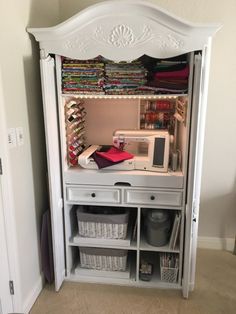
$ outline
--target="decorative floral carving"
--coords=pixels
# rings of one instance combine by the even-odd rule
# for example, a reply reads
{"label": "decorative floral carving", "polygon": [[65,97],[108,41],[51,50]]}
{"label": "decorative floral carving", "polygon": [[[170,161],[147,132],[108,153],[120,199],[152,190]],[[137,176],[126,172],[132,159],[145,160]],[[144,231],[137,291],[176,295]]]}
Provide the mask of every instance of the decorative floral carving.
{"label": "decorative floral carving", "polygon": [[171,47],[178,49],[184,46],[184,42],[182,40],[178,39],[172,35],[170,34],[167,36]]}
{"label": "decorative floral carving", "polygon": [[76,48],[78,50],[82,52],[86,52],[86,49],[88,45],[88,39],[87,41],[83,41],[82,42],[81,37],[77,37],[66,41],[64,47],[69,50],[72,50]]}
{"label": "decorative floral carving", "polygon": [[128,46],[133,44],[135,39],[134,40],[134,35],[132,30],[127,26],[123,25],[119,25],[115,27],[114,27],[108,38],[108,42],[119,48]]}
{"label": "decorative floral carving", "polygon": [[114,27],[108,35],[105,35],[103,30],[101,26],[96,28],[95,33],[95,38],[97,41],[112,45],[118,48],[131,47],[145,43],[150,40],[153,39],[154,36],[148,26],[144,25],[142,32],[139,36],[135,36],[134,32],[133,31],[129,26],[122,24]]}
{"label": "decorative floral carving", "polygon": [[184,47],[184,41],[174,36],[172,35],[174,34],[169,34],[164,36],[162,35],[157,36],[155,40],[154,38],[154,41],[158,41],[158,44],[160,48],[164,50],[165,49],[176,49],[176,50],[180,49]]}
{"label": "decorative floral carving", "polygon": [[[100,43],[104,43],[118,48],[133,47],[144,44],[151,41],[155,46],[156,44],[160,49],[165,50],[172,49],[179,50],[184,47],[184,41],[171,33],[167,34],[154,34],[148,26],[144,25],[140,34],[137,36],[134,32],[131,27],[123,24],[116,25],[109,33],[104,31],[102,26],[96,27],[94,34],[93,39]],[[78,36],[65,41],[64,47],[68,50],[76,49],[83,53],[86,53],[86,51],[91,44],[91,38],[84,38],[84,36]]]}

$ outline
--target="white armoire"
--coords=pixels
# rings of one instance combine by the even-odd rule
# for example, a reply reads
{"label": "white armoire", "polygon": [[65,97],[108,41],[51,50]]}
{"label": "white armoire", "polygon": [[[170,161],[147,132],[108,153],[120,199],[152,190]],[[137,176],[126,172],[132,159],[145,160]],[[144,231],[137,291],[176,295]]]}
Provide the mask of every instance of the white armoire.
{"label": "white armoire", "polygon": [[[40,61],[47,153],[55,280],[55,286],[58,291],[64,280],[83,282],[116,284],[143,287],[179,289],[185,298],[194,287],[198,218],[205,121],[211,45],[211,38],[221,25],[195,25],[188,23],[145,1],[124,1],[112,0],[93,5],[57,26],[46,28],[31,28],[27,31],[34,35],[40,46]],[[171,124],[172,152],[177,152],[177,164],[173,165],[173,155],[167,156],[169,164],[167,171],[148,171],[144,169],[125,170],[112,168],[96,169],[87,169],[69,161],[68,132],[70,125],[68,118],[71,103],[75,103],[87,113],[83,117],[83,132],[79,127],[75,129],[77,145],[82,131],[85,141],[80,151],[91,145],[112,144],[113,132],[121,129],[137,131],[141,129],[152,128],[148,123],[150,105],[167,103],[172,107]],[[151,64],[174,62],[188,64],[189,71],[186,91],[173,92],[153,90],[146,88],[146,92],[116,93],[108,93],[99,86],[99,92],[92,92],[82,88],[75,90],[65,89],[62,81],[64,60],[88,64],[86,60],[97,60],[99,55],[103,63],[107,62],[115,66],[134,63],[138,60],[152,60]],[[85,209],[95,205],[96,210],[108,208],[128,211],[130,219],[126,238],[122,240],[80,236],[76,213],[79,208]],[[127,263],[124,271],[107,271],[81,267],[81,252],[85,250],[97,249],[127,252]],[[170,242],[160,246],[151,245],[147,240],[145,219],[147,211],[165,210],[171,218]],[[150,277],[145,279],[141,276],[140,269],[143,262],[153,265]],[[177,269],[175,279],[169,280],[163,277],[164,267]],[[179,262],[174,265],[162,265],[164,257],[169,259],[173,257]],[[160,115],[163,110],[156,106],[153,114]],[[171,237],[175,237],[175,246],[171,244]],[[174,233],[173,228],[177,229],[179,234]],[[179,220],[177,228],[176,216]]]}

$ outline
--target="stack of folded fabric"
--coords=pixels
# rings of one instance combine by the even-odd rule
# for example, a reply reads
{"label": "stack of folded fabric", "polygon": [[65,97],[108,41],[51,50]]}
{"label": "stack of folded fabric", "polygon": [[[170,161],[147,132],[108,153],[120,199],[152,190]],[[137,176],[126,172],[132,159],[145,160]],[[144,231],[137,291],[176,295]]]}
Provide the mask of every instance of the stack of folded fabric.
{"label": "stack of folded fabric", "polygon": [[124,62],[120,63],[116,63],[108,62],[105,66],[105,78],[106,76],[104,87],[105,93],[110,95],[114,94],[119,95],[124,94],[122,95],[137,94],[142,94],[146,93],[146,90],[143,90],[141,87],[146,84],[147,80],[146,79],[147,71],[144,67],[141,62],[137,61],[129,63]]}
{"label": "stack of folded fabric", "polygon": [[66,58],[62,58],[62,93],[69,93],[92,94],[104,94],[103,88],[104,78],[104,62],[97,58],[89,60],[81,61],[83,60],[77,60]]}
{"label": "stack of folded fabric", "polygon": [[163,60],[163,61],[157,63],[153,71],[153,77],[149,84],[151,86],[156,89],[156,93],[164,94],[168,94],[187,93],[188,89],[189,66],[186,61],[167,61]]}
{"label": "stack of folded fabric", "polygon": [[96,163],[99,169],[100,169],[114,165],[122,162],[126,160],[132,159],[135,156],[131,154],[125,151],[124,151],[112,146],[105,146],[100,149],[101,150],[94,153],[93,153],[92,157]]}

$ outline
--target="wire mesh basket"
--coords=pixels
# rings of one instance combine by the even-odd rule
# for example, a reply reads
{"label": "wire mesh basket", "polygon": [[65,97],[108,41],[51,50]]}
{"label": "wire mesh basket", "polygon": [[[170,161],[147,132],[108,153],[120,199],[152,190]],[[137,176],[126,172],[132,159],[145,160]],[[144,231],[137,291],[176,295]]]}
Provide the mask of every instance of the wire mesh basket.
{"label": "wire mesh basket", "polygon": [[97,248],[84,247],[80,247],[80,263],[81,267],[86,268],[99,270],[114,271],[125,271],[126,269],[127,261],[127,257],[128,251],[126,250],[111,249]]}
{"label": "wire mesh basket", "polygon": [[171,283],[175,283],[177,282],[178,274],[178,268],[173,268],[161,267],[161,281],[169,282]]}
{"label": "wire mesh basket", "polygon": [[80,236],[94,238],[119,239],[125,239],[127,235],[128,221],[129,215],[129,211],[127,210],[114,207],[112,208],[108,208],[92,206],[85,207],[81,206],[77,206],[77,215],[79,234]]}
{"label": "wire mesh basket", "polygon": [[171,283],[176,283],[178,279],[179,263],[179,258],[178,254],[170,253],[162,253],[164,254],[160,254],[160,265],[161,281],[163,281]]}

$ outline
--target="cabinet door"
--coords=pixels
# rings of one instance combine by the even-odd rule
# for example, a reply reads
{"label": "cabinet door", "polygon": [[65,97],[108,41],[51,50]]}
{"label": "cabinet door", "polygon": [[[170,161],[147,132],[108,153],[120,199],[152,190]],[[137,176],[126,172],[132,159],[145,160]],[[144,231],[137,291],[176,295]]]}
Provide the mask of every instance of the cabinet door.
{"label": "cabinet door", "polygon": [[0,290],[0,312],[1,314],[12,313],[13,311],[13,301],[12,296],[10,293],[9,288],[10,272],[8,259],[9,257],[7,253],[8,253],[8,249],[7,245],[6,234],[3,209],[2,203],[1,182],[0,180],[0,267],[1,271]]}
{"label": "cabinet door", "polygon": [[187,298],[190,290],[194,288],[197,241],[198,217],[200,190],[200,186],[202,165],[202,160],[204,136],[206,102],[206,94],[204,94],[204,89],[206,82],[205,71],[202,62],[202,56],[199,54],[195,55],[194,66],[194,80],[192,100],[192,112],[191,125],[190,146],[189,157],[188,172],[187,195],[185,218],[185,243],[184,260],[183,283],[183,296]]}
{"label": "cabinet door", "polygon": [[63,217],[63,203],[62,199],[61,176],[60,158],[58,125],[57,102],[56,94],[55,71],[55,60],[49,56],[45,59],[41,59],[40,63],[41,67],[43,101],[44,113],[45,131],[46,141],[47,157],[48,173],[49,191],[50,203],[53,251],[54,265],[55,289],[59,290],[65,276],[64,238]]}

